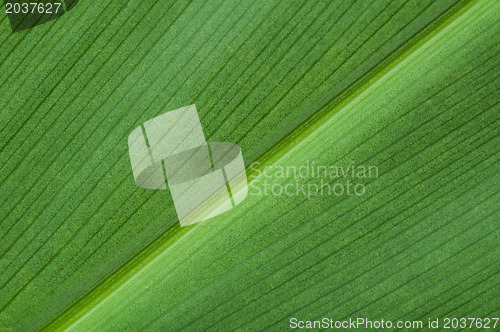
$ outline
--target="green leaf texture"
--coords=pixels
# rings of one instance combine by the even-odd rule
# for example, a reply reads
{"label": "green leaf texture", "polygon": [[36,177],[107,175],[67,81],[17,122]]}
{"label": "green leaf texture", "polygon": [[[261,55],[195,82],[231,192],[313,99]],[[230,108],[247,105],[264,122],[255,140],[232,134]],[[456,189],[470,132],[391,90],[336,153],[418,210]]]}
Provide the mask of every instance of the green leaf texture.
{"label": "green leaf texture", "polygon": [[[391,320],[423,320],[448,317],[498,317],[500,312],[500,78],[500,2],[493,0],[463,1],[442,0],[378,1],[185,1],[181,0],[101,1],[81,0],[76,7],[58,19],[28,30],[12,33],[4,12],[0,21],[0,162],[0,331],[67,330],[118,331],[283,330],[289,328],[291,317],[303,320],[365,318]],[[159,114],[195,103],[208,141],[236,142],[243,150],[251,192],[245,201],[230,211],[202,223],[180,228],[170,192],[141,189],[135,185],[128,155],[127,136],[134,128]],[[291,179],[278,176],[280,169],[311,164],[344,167],[355,165],[377,166],[378,176],[359,179],[366,190],[363,195],[256,195],[265,182],[285,187]],[[303,185],[315,184],[317,177],[300,178]],[[330,185],[343,182],[343,178],[328,179]]]}

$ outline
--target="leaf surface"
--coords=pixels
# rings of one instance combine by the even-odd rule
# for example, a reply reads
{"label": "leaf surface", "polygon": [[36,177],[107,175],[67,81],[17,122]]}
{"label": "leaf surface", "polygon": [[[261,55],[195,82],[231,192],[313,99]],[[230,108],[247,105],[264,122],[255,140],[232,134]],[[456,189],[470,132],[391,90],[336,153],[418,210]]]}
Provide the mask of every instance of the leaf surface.
{"label": "leaf surface", "polygon": [[[495,1],[362,1],[333,3],[328,1],[200,1],[82,2],[61,18],[25,32],[10,33],[6,16],[2,20],[0,66],[1,91],[0,148],[0,216],[0,327],[9,330],[67,329],[84,330],[222,330],[239,328],[253,330],[288,328],[292,317],[302,320],[339,319],[362,317],[398,321],[450,317],[493,317],[498,312],[499,182],[499,4]],[[240,206],[209,221],[180,229],[169,192],[144,190],[135,186],[128,157],[127,136],[135,127],[157,115],[195,102],[208,140],[234,142],[241,146],[249,174],[250,194]],[[377,167],[376,175],[353,179],[366,190],[362,195],[326,193],[345,184],[349,177],[313,176],[281,177],[280,170],[312,165],[347,169],[354,166]],[[278,188],[300,186],[319,192],[264,193],[265,184]]]}

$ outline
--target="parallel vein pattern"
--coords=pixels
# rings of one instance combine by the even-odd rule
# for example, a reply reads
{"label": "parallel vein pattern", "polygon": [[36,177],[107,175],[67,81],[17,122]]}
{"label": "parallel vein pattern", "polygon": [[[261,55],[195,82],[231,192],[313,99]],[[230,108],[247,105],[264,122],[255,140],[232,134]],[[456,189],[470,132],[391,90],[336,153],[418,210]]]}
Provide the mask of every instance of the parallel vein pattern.
{"label": "parallel vein pattern", "polygon": [[[338,1],[181,1],[154,0],[121,2],[83,0],[62,18],[26,32],[11,34],[2,18],[0,66],[0,110],[0,202],[0,327],[11,330],[53,328],[132,330],[284,329],[291,317],[307,319],[359,317],[425,320],[429,317],[494,315],[498,309],[499,185],[499,5],[494,1]],[[193,103],[197,105],[208,140],[235,142],[242,147],[247,164],[260,161],[259,167],[297,165],[376,165],[380,176],[363,180],[367,192],[361,196],[250,196],[238,209],[197,226],[180,230],[169,193],[149,191],[135,187],[125,145],[130,131],[153,116]],[[253,190],[261,188],[264,177],[250,169]],[[272,184],[286,185],[290,179],[271,177]]]}

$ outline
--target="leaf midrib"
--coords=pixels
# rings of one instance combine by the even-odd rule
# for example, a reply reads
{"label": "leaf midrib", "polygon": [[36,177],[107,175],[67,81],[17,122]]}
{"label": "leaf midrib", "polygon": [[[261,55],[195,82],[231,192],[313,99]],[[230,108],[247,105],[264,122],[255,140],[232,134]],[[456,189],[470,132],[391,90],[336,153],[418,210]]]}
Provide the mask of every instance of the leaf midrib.
{"label": "leaf midrib", "polygon": [[[295,151],[311,137],[333,120],[336,116],[388,75],[395,69],[446,29],[454,22],[477,4],[479,0],[463,0],[454,5],[436,18],[411,37],[402,45],[393,51],[335,97],[326,102],[310,117],[297,126],[294,130],[273,145],[264,153],[256,159],[261,165],[275,165]],[[95,311],[103,304],[122,289],[199,227],[200,224],[182,228],[177,224],[170,228],[109,276],[83,296],[79,300],[48,323],[42,330],[69,330]],[[251,182],[257,179],[256,174],[251,169],[247,169],[248,177],[252,178]]]}

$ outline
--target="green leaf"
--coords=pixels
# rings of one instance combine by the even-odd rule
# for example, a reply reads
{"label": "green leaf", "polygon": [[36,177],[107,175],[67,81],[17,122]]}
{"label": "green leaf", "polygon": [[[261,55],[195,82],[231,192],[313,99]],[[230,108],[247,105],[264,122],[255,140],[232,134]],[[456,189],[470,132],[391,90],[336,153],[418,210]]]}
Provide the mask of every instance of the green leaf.
{"label": "green leaf", "polygon": [[[291,327],[291,321],[344,320],[362,318],[395,322],[439,320],[442,329],[445,317],[498,318],[500,282],[499,250],[500,118],[499,96],[500,4],[496,1],[192,1],[83,1],[56,20],[13,34],[6,15],[1,16],[0,99],[0,330],[180,330],[283,330]],[[159,114],[195,103],[208,141],[236,142],[242,149],[249,180],[249,196],[234,209],[202,223],[180,228],[169,191],[144,190],[135,185],[128,155],[127,137],[133,129]],[[356,185],[364,192],[347,193],[348,181]]]}

